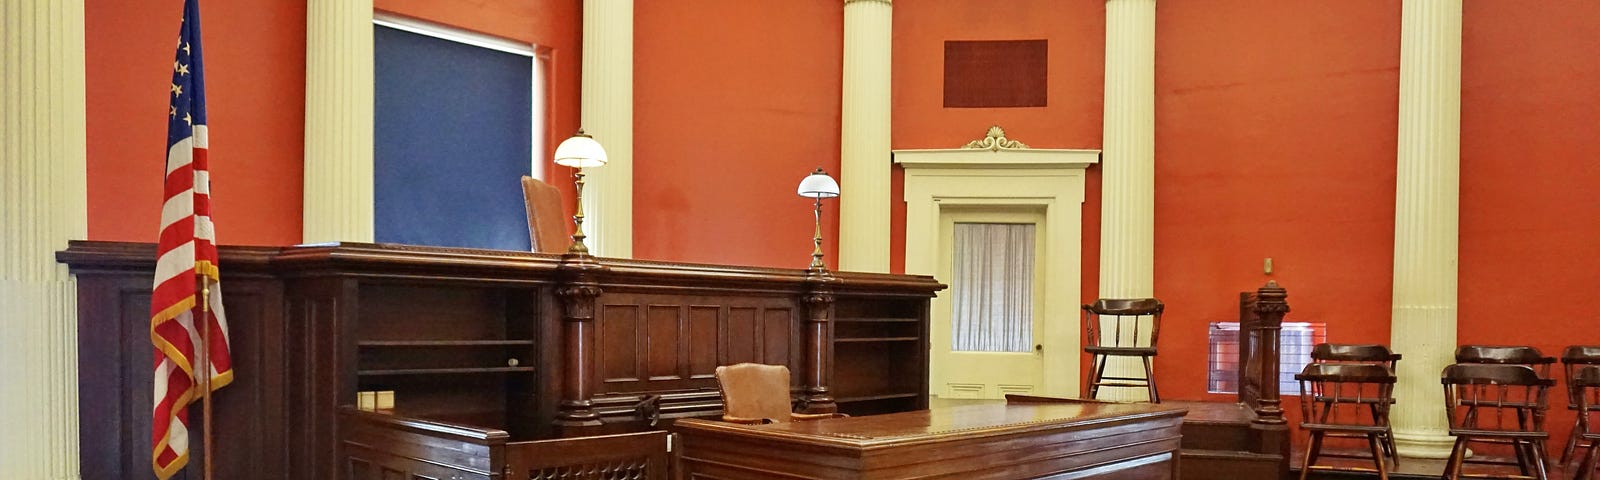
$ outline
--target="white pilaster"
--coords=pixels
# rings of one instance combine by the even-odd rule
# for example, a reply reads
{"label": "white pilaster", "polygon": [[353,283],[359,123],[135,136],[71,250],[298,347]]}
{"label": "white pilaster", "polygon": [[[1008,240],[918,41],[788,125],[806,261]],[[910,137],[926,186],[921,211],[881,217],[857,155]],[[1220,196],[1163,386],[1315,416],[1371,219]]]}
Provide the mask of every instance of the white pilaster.
{"label": "white pilaster", "polygon": [[1391,335],[1392,349],[1406,358],[1398,364],[1397,404],[1392,414],[1397,446],[1403,456],[1443,459],[1448,456],[1452,440],[1440,409],[1444,401],[1438,373],[1452,361],[1456,341],[1458,250],[1460,100],[1462,29],[1462,0],[1404,0],[1402,14],[1393,301]]}
{"label": "white pilaster", "polygon": [[4,151],[0,171],[0,320],[7,338],[0,350],[0,462],[9,478],[78,479],[77,317],[75,281],[54,258],[54,252],[66,248],[68,240],[86,238],[86,177],[84,11],[83,1],[39,0],[11,0],[4,2],[0,31],[0,49],[3,53],[0,114],[0,151]]}
{"label": "white pilaster", "polygon": [[[1154,60],[1156,0],[1107,0],[1102,174],[1099,296],[1103,298],[1141,298],[1153,296],[1154,103]],[[1144,375],[1137,359],[1113,358],[1106,371],[1107,376],[1138,377]],[[1123,401],[1148,400],[1145,389],[1112,387],[1100,389],[1099,398]]]}
{"label": "white pilaster", "polygon": [[303,216],[303,241],[307,243],[338,241],[372,242],[374,235],[373,153],[374,145],[374,92],[372,0],[308,0],[307,5],[307,34]]}
{"label": "white pilaster", "polygon": [[[586,243],[594,255],[623,258],[632,257],[633,154],[633,0],[583,0],[583,26],[581,101],[581,124],[583,129],[605,148],[609,161],[605,166],[585,170],[586,180],[583,199],[586,218],[583,227],[588,237]],[[560,168],[551,177],[552,182],[571,170]]]}
{"label": "white pilaster", "polygon": [[844,0],[844,43],[841,124],[840,221],[838,269],[846,271],[888,272],[890,255],[890,213],[891,153],[890,149],[891,101],[892,4],[890,0]]}

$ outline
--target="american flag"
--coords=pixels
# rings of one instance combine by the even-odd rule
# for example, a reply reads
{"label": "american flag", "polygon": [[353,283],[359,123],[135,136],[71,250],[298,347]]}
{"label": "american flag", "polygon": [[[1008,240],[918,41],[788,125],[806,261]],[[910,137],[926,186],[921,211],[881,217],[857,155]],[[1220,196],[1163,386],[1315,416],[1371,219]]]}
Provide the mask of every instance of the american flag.
{"label": "american flag", "polygon": [[[167,479],[185,466],[189,458],[188,405],[201,395],[194,366],[201,344],[201,322],[210,322],[208,359],[211,390],[227,385],[233,378],[226,323],[219,285],[218,255],[211,216],[207,151],[208,141],[197,0],[186,0],[171,82],[164,197],[151,311],[150,335],[154,345],[153,468],[158,478]],[[202,286],[209,287],[209,308],[202,308],[197,300]]]}

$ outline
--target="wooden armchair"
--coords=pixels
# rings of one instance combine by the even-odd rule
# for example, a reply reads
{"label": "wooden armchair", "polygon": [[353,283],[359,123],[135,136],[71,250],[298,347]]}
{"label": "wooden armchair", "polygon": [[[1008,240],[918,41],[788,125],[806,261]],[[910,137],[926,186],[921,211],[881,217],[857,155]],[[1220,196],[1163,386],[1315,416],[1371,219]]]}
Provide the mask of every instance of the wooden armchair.
{"label": "wooden armchair", "polygon": [[793,413],[793,398],[790,393],[790,373],[786,366],[749,363],[741,363],[733,365],[716,367],[715,374],[724,402],[724,413],[722,419],[727,422],[747,424],[780,423],[831,418],[840,415],[831,413],[815,414]]}

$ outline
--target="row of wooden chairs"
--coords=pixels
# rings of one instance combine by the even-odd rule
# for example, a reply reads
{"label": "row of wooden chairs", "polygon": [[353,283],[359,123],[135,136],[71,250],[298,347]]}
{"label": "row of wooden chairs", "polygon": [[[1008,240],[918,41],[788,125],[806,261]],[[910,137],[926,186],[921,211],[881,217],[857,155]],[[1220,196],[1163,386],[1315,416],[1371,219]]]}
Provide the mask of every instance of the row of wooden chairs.
{"label": "row of wooden chairs", "polygon": [[[1544,427],[1549,390],[1555,383],[1549,372],[1556,359],[1545,356],[1532,346],[1460,346],[1453,363],[1441,373],[1450,432],[1456,439],[1443,478],[1456,479],[1466,475],[1462,468],[1465,463],[1494,463],[1517,466],[1518,475],[1509,478],[1547,479],[1549,474],[1543,448],[1549,436]],[[1387,479],[1386,456],[1398,465],[1388,414],[1393,405],[1394,368],[1400,357],[1381,345],[1354,345],[1322,344],[1313,349],[1313,362],[1295,378],[1301,382],[1302,428],[1310,434],[1302,480],[1313,470],[1346,470],[1316,463],[1320,457],[1337,456],[1321,452],[1324,437],[1367,438],[1375,469],[1355,469],[1374,472]],[[1568,386],[1568,408],[1579,413],[1560,460],[1567,465],[1578,446],[1588,449],[1576,478],[1589,480],[1600,457],[1600,423],[1591,428],[1590,414],[1600,414],[1600,347],[1576,346],[1567,348],[1562,358]],[[1467,459],[1468,446],[1473,443],[1510,446],[1514,460]]]}

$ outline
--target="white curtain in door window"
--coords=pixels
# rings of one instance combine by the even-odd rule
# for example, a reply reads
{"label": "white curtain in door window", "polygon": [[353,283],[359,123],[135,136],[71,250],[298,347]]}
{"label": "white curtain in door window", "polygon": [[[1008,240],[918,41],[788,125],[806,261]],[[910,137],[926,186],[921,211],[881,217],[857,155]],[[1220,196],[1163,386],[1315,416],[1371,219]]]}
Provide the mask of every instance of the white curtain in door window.
{"label": "white curtain in door window", "polygon": [[1032,352],[1034,258],[1035,254],[1035,224],[956,223],[954,227],[952,314],[952,350],[958,351]]}

